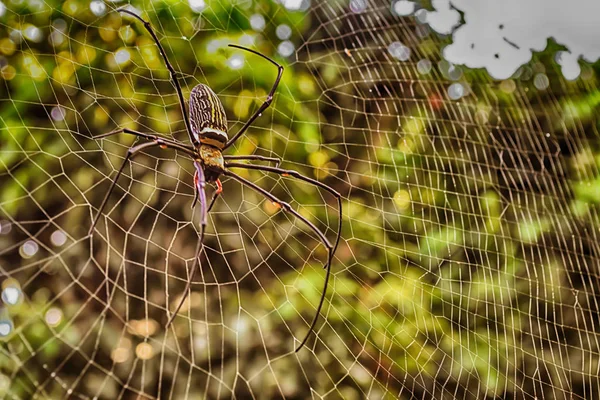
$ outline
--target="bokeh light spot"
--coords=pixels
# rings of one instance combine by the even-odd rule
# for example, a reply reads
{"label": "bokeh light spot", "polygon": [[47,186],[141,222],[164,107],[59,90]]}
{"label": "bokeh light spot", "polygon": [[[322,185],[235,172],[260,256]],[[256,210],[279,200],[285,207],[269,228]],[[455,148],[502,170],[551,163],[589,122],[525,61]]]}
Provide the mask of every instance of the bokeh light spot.
{"label": "bokeh light spot", "polygon": [[27,240],[20,248],[20,256],[26,259],[33,257],[38,251],[39,250],[39,246],[36,242],[32,240]]}
{"label": "bokeh light spot", "polygon": [[115,60],[119,65],[123,65],[129,62],[131,56],[130,52],[126,49],[123,48],[116,51],[115,56]]}
{"label": "bokeh light spot", "polygon": [[28,25],[23,31],[23,36],[30,41],[37,43],[41,42],[43,38],[42,31],[37,27],[33,25]]}
{"label": "bokeh light spot", "polygon": [[11,379],[7,376],[3,374],[0,373],[0,394],[4,395],[5,394],[7,393],[10,387],[11,381]]}
{"label": "bokeh light spot", "polygon": [[51,109],[51,115],[52,119],[56,121],[63,121],[66,115],[66,110],[60,106],[56,106]]}
{"label": "bokeh light spot", "polygon": [[199,13],[200,13],[205,10],[206,6],[206,4],[205,0],[189,0],[189,3],[190,7],[194,12]]}
{"label": "bokeh light spot", "polygon": [[411,201],[410,197],[410,193],[406,190],[400,189],[394,194],[393,199],[393,200],[395,204],[399,209],[403,210],[407,209],[410,205]]}
{"label": "bokeh light spot", "polygon": [[364,12],[367,8],[367,1],[365,0],[351,0],[350,3],[350,10],[355,13],[360,13]]}
{"label": "bokeh light spot", "polygon": [[228,59],[227,63],[229,67],[233,70],[238,70],[242,68],[244,64],[244,56],[240,54],[234,54]]}
{"label": "bokeh light spot", "polygon": [[264,17],[260,14],[254,14],[249,19],[252,29],[259,32],[263,31],[266,25],[266,22]]}
{"label": "bokeh light spot", "polygon": [[281,56],[285,57],[289,57],[290,56],[294,53],[295,49],[294,45],[291,41],[287,40],[282,42],[281,42],[278,47],[278,52]]}
{"label": "bokeh light spot", "polygon": [[0,337],[5,337],[9,335],[11,333],[12,329],[12,323],[9,321],[4,320],[0,320]]}
{"label": "bokeh light spot", "polygon": [[278,38],[282,40],[286,40],[290,38],[292,34],[292,30],[289,25],[285,24],[282,24],[276,27],[276,34]]}
{"label": "bokeh light spot", "polygon": [[453,100],[457,100],[461,98],[465,94],[465,90],[463,85],[460,83],[455,83],[451,85],[450,85],[448,89],[448,93],[449,97]]}
{"label": "bokeh light spot", "polygon": [[106,6],[104,2],[99,0],[95,0],[90,3],[90,9],[93,14],[97,16],[101,16],[105,14],[106,12]]}
{"label": "bokeh light spot", "polygon": [[513,93],[516,89],[516,84],[513,79],[509,79],[502,81],[500,84],[500,89],[504,92],[508,94]]}
{"label": "bokeh light spot", "polygon": [[432,64],[430,60],[426,59],[421,59],[417,64],[417,70],[420,74],[424,75],[429,73],[430,72],[432,68]]}
{"label": "bokeh light spot", "polygon": [[291,11],[305,11],[309,8],[310,4],[310,0],[283,0],[281,1],[285,8]]}
{"label": "bokeh light spot", "polygon": [[61,322],[63,318],[63,314],[61,310],[55,307],[51,307],[46,313],[45,316],[45,320],[48,325],[52,327],[54,327],[58,326]]}
{"label": "bokeh light spot", "polygon": [[137,357],[143,360],[147,360],[153,357],[154,353],[152,346],[149,344],[144,342],[138,344],[135,351]]}
{"label": "bokeh light spot", "polygon": [[13,79],[16,75],[16,70],[13,66],[9,65],[2,67],[0,71],[0,76],[1,74],[2,78],[8,81]]}
{"label": "bokeh light spot", "polygon": [[118,347],[112,351],[111,354],[111,359],[116,363],[121,363],[125,362],[129,359],[130,355],[130,350],[127,349],[122,347]]}
{"label": "bokeh light spot", "polygon": [[52,234],[50,239],[53,245],[57,246],[61,246],[65,244],[67,240],[67,237],[65,233],[61,230],[57,230],[52,233]]}
{"label": "bokeh light spot", "polygon": [[5,288],[4,288],[1,295],[2,301],[6,304],[11,305],[15,305],[18,303],[21,296],[21,292],[19,288],[14,286],[9,286]]}
{"label": "bokeh light spot", "polygon": [[9,221],[3,220],[4,221],[0,221],[0,234],[9,234],[12,229],[12,225]]}
{"label": "bokeh light spot", "polygon": [[394,13],[399,16],[406,16],[410,15],[414,12],[415,8],[415,3],[410,1],[403,0],[399,0],[394,3],[392,8]]}
{"label": "bokeh light spot", "polygon": [[388,52],[395,58],[401,61],[407,61],[410,57],[411,51],[408,47],[397,41],[396,42],[392,42],[388,47]]}
{"label": "bokeh light spot", "polygon": [[539,90],[546,90],[549,86],[549,79],[546,74],[541,73],[539,73],[535,75],[534,80],[534,86]]}
{"label": "bokeh light spot", "polygon": [[455,80],[453,81],[459,80],[462,76],[463,75],[462,68],[459,66],[455,66],[457,65],[450,64],[447,70],[447,75],[450,80]]}

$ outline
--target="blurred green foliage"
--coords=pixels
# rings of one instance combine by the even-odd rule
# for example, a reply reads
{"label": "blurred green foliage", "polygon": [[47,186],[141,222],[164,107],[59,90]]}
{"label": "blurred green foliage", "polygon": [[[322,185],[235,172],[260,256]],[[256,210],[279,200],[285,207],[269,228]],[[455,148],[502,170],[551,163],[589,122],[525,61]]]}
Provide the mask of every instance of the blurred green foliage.
{"label": "blurred green foliage", "polygon": [[[197,237],[196,216],[191,209],[193,172],[189,159],[159,150],[132,161],[93,239],[86,236],[91,218],[133,138],[123,135],[95,141],[94,136],[122,127],[163,134],[184,141],[187,137],[175,92],[156,46],[138,21],[111,11],[112,3],[72,1],[10,2],[0,21],[0,124],[0,229],[2,285],[23,290],[17,305],[5,301],[0,318],[12,326],[0,341],[0,395],[10,398],[247,398],[306,398],[313,395],[334,398],[593,398],[598,395],[597,303],[598,217],[600,189],[596,74],[586,65],[586,78],[567,83],[555,73],[550,53],[540,55],[510,80],[492,83],[482,71],[464,71],[459,79],[470,91],[462,101],[451,101],[445,92],[450,82],[443,72],[419,75],[411,62],[403,64],[386,56],[388,35],[420,29],[412,19],[393,18],[386,3],[372,13],[387,23],[366,22],[348,11],[347,1],[314,2],[308,11],[291,11],[274,1],[207,1],[199,14],[185,1],[156,1],[134,4],[143,17],[150,20],[180,76],[185,97],[196,83],[208,83],[223,101],[234,134],[265,98],[277,73],[267,61],[225,46],[229,43],[250,45],[284,64],[287,68],[273,104],[229,153],[283,157],[284,166],[322,180],[344,195],[344,226],[322,322],[309,347],[294,355],[295,338],[302,339],[322,291],[324,250],[311,232],[250,191],[225,181],[226,195],[212,213],[201,277],[197,277],[190,297],[171,331],[164,330],[168,310],[178,303],[190,266]],[[336,225],[335,198],[296,181],[238,171],[287,200],[333,239]],[[406,46],[437,63],[442,38],[406,36]],[[297,52],[288,58],[278,54],[277,26],[289,25]],[[530,78],[537,72],[549,75],[551,86],[538,91]],[[255,15],[264,17],[264,31],[251,25]],[[66,242],[57,246],[56,232],[63,232]],[[25,244],[39,248],[28,255]]]}

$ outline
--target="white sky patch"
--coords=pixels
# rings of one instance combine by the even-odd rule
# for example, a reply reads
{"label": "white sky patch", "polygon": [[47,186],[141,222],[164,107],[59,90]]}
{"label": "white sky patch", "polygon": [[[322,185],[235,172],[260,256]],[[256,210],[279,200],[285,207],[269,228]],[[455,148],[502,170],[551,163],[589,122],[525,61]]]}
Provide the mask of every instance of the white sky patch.
{"label": "white sky patch", "polygon": [[[562,69],[563,75],[568,79],[576,79],[581,71],[578,62],[580,58],[593,63],[600,58],[600,0],[502,0],[433,0],[431,5],[436,9],[427,13],[426,21],[435,31],[445,34],[452,33],[452,43],[443,50],[443,57],[450,62],[465,65],[472,68],[486,68],[491,76],[497,79],[506,79],[515,73],[518,68],[531,60],[533,51],[539,52],[545,49],[550,38],[569,49],[560,53],[556,59]],[[464,23],[461,24],[458,9],[464,14]]]}

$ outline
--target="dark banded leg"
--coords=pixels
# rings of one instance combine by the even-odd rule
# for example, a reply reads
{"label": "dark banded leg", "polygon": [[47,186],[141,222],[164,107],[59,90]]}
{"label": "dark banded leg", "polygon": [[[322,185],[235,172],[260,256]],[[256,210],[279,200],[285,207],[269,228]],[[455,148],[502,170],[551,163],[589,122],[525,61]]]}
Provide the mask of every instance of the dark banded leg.
{"label": "dark banded leg", "polygon": [[338,206],[338,231],[333,249],[333,254],[336,251],[341,237],[342,223],[342,198],[339,192],[338,192],[329,186],[319,181],[309,177],[307,177],[294,170],[288,170],[276,167],[266,166],[260,165],[225,162],[225,168],[241,168],[257,170],[276,173],[282,176],[291,176],[298,179],[319,187],[327,191],[337,198]]}
{"label": "dark banded leg", "polygon": [[328,286],[328,283],[331,272],[331,265],[333,257],[333,247],[326,237],[315,225],[300,214],[287,203],[282,201],[272,194],[250,181],[228,170],[224,170],[223,174],[231,177],[244,185],[253,189],[278,205],[285,211],[293,215],[302,221],[313,230],[328,250],[328,258],[325,265],[326,273],[322,294],[314,317],[307,334],[295,351],[297,352],[304,346],[314,329],[318,320],[319,315],[324,302]]}
{"label": "dark banded leg", "polygon": [[87,234],[91,235],[107,203],[110,196],[116,185],[118,179],[121,175],[128,161],[145,149],[153,147],[169,148],[182,151],[191,155],[197,157],[195,153],[186,147],[175,143],[168,143],[161,139],[158,139],[151,142],[144,143],[131,147],[127,152],[127,154],[118,172],[112,181],[110,187],[103,200],[96,216]]}
{"label": "dark banded leg", "polygon": [[216,182],[217,188],[217,189],[213,194],[211,201],[209,204],[208,208],[207,213],[211,213],[210,212],[216,201],[218,197],[222,194],[223,190],[222,184],[221,183],[219,179],[218,178]]}
{"label": "dark banded leg", "polygon": [[[207,213],[210,213],[211,210],[214,205],[214,204],[217,199],[221,194],[223,191],[222,185],[219,179],[218,178],[216,182],[217,186],[217,190],[214,192],[208,207]],[[198,192],[196,188],[195,192],[195,196],[191,206],[192,209],[195,205],[198,199]],[[197,176],[196,173],[194,178],[196,183]]]}
{"label": "dark banded leg", "polygon": [[271,162],[275,163],[275,166],[278,167],[281,163],[282,159],[275,157],[269,157],[257,155],[242,155],[238,156],[234,155],[224,155],[223,158],[225,161],[230,160],[253,160]]}
{"label": "dark banded leg", "polygon": [[195,152],[195,150],[193,147],[169,138],[157,135],[144,133],[126,128],[120,128],[113,131],[93,137],[93,139],[101,139],[118,134],[123,133],[143,138],[149,140],[160,140],[168,144],[170,144],[184,147],[190,151]]}
{"label": "dark banded leg", "polygon": [[226,149],[230,146],[242,135],[246,132],[249,127],[270,105],[273,99],[273,96],[280,82],[283,72],[284,68],[279,64],[270,58],[254,50],[240,46],[231,44],[228,46],[231,47],[236,48],[250,52],[259,56],[267,60],[273,64],[278,68],[278,74],[273,86],[267,97],[265,101],[259,108],[250,118],[238,132],[226,143],[222,150]]}
{"label": "dark banded leg", "polygon": [[166,66],[170,73],[171,80],[176,89],[179,100],[181,111],[189,138],[192,144],[197,145],[199,144],[193,135],[185,104],[185,102],[180,84],[177,78],[177,74],[173,67],[169,61],[163,48],[150,23],[134,13],[123,7],[116,10],[116,12],[125,13],[137,19],[143,23],[145,28],[150,34],[159,49],[159,51],[165,62]]}

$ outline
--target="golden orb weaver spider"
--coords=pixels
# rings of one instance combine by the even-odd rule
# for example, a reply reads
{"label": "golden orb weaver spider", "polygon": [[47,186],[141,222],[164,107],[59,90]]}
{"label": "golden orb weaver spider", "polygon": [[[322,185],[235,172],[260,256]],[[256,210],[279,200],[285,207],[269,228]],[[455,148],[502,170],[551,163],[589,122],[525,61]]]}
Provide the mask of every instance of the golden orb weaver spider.
{"label": "golden orb weaver spider", "polygon": [[[205,228],[207,224],[207,216],[223,189],[219,177],[225,175],[258,192],[282,209],[305,223],[318,237],[328,250],[328,257],[324,267],[326,271],[323,290],[317,309],[307,333],[295,351],[298,352],[306,343],[315,327],[326,296],[331,270],[332,260],[340,240],[342,224],[342,208],[341,195],[331,187],[297,172],[280,168],[281,159],[256,155],[240,156],[230,156],[221,154],[244,134],[251,125],[271,103],[282,76],[284,68],[272,59],[254,50],[231,44],[229,46],[253,53],[269,61],[278,68],[278,75],[265,101],[234,136],[229,140],[227,133],[227,119],[222,103],[209,86],[200,83],[191,90],[189,102],[189,119],[182,90],[174,70],[150,23],[128,9],[120,8],[115,11],[128,14],[142,22],[156,44],[170,74],[171,81],[176,89],[187,133],[192,145],[157,135],[144,133],[125,128],[118,129],[93,138],[98,139],[122,133],[129,134],[149,141],[131,147],[110,186],[91,225],[88,235],[92,235],[95,227],[122,172],[130,160],[144,150],[153,147],[168,148],[187,154],[193,159],[195,168],[195,196],[192,207],[198,202],[200,206],[200,235],[196,249],[194,263],[185,287],[184,294],[175,310],[171,315],[165,327],[168,328],[178,313],[190,290],[193,279],[200,266],[199,261],[203,247]],[[254,183],[232,172],[229,168],[244,168],[292,177],[324,189],[336,197],[338,204],[338,229],[335,244],[331,244],[323,232],[311,222],[296,211],[288,204]],[[214,183],[217,187],[208,206],[205,190],[206,183]],[[273,162],[275,167],[263,165],[237,163],[236,160],[251,160]]]}

